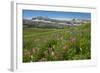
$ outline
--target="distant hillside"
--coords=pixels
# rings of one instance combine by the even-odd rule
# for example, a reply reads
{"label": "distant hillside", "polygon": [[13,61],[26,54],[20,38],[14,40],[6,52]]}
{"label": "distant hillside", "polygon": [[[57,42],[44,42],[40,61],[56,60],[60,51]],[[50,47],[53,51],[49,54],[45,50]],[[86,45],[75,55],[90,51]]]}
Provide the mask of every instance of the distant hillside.
{"label": "distant hillside", "polygon": [[76,26],[86,23],[90,22],[90,20],[74,19],[70,20],[65,19],[67,20],[59,20],[46,17],[40,16],[36,17],[35,17],[29,20],[27,19],[23,19],[23,25],[24,27],[28,27],[41,28],[63,28],[67,26]]}

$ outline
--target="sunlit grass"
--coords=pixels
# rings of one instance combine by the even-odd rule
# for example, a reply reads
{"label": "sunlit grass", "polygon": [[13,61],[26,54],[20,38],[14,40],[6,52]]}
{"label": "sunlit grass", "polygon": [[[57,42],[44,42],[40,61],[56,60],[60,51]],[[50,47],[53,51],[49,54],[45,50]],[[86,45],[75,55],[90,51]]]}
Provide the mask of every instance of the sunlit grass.
{"label": "sunlit grass", "polygon": [[84,24],[79,26],[72,26],[61,29],[55,29],[39,28],[24,28],[23,31],[23,62],[28,62],[33,61],[31,62],[47,61],[54,61],[71,60],[79,60],[90,59],[91,57],[91,28],[90,23],[86,23],[88,24]]}

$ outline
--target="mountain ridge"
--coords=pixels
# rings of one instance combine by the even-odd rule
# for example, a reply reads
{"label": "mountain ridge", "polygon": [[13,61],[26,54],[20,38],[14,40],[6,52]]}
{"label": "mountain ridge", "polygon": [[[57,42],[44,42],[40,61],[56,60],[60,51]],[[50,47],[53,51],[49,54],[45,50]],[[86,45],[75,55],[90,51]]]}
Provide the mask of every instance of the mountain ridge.
{"label": "mountain ridge", "polygon": [[38,17],[34,17],[31,19],[23,19],[23,26],[25,27],[29,27],[42,28],[63,28],[67,26],[76,26],[86,23],[90,22],[90,20],[76,19],[67,20],[67,17],[66,20],[62,20],[54,19],[48,17],[40,16],[36,16]]}

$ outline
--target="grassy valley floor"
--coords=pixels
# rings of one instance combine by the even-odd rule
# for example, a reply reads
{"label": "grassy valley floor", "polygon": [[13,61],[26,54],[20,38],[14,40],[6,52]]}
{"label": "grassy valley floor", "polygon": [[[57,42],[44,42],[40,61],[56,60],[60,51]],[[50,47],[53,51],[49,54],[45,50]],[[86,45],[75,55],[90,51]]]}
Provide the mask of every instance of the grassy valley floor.
{"label": "grassy valley floor", "polygon": [[85,24],[77,26],[69,26],[62,29],[46,28],[23,28],[23,62],[29,62],[33,61],[31,62],[47,61],[55,61],[72,60],[80,60],[91,59],[91,27],[90,23],[86,23],[88,24]]}

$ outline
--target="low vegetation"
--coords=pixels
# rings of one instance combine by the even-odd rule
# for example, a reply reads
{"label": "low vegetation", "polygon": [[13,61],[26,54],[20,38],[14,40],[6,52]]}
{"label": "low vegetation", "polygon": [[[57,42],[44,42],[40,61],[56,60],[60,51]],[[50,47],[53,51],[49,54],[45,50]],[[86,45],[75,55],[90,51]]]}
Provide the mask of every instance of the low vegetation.
{"label": "low vegetation", "polygon": [[31,62],[48,61],[55,61],[72,60],[81,60],[90,59],[91,57],[91,52],[90,48],[91,44],[91,27],[90,23],[85,23],[87,24],[83,24],[78,26],[69,26],[61,29],[57,29],[53,28],[54,29],[48,28],[30,28],[32,27],[23,28],[23,62]]}

